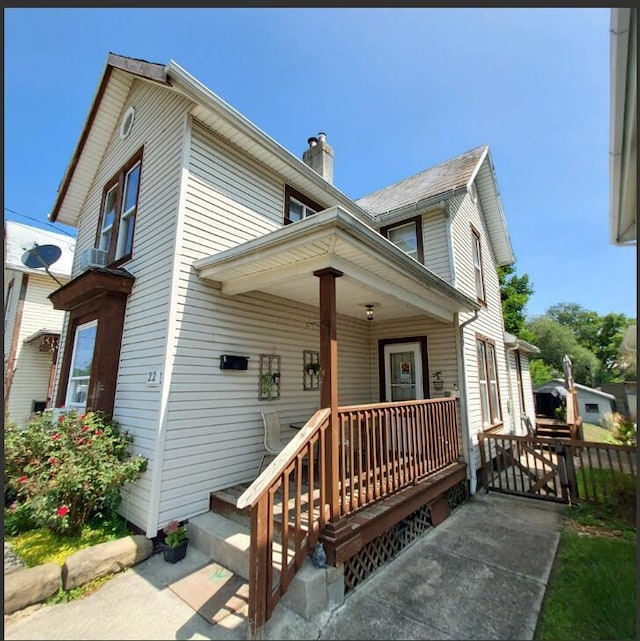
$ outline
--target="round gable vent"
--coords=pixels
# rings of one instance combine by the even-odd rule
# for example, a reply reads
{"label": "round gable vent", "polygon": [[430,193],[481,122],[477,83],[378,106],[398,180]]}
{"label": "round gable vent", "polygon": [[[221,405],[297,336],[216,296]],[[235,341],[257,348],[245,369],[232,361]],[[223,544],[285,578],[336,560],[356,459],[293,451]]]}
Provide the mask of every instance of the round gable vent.
{"label": "round gable vent", "polygon": [[125,113],[122,122],[120,130],[120,139],[125,139],[130,133],[133,127],[135,116],[135,107],[130,107]]}

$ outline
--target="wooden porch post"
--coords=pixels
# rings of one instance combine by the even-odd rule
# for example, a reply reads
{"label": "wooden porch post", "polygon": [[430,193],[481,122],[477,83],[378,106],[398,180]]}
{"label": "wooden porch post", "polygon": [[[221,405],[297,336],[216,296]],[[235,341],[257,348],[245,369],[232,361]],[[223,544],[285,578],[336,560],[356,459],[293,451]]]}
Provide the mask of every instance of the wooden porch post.
{"label": "wooden porch post", "polygon": [[330,507],[331,519],[337,518],[339,513],[338,473],[339,443],[339,437],[337,411],[338,401],[338,383],[336,315],[336,288],[335,279],[343,275],[341,271],[331,268],[325,268],[312,273],[320,279],[319,288],[320,342],[321,384],[320,407],[330,409],[330,428],[327,441],[328,492],[327,499]]}

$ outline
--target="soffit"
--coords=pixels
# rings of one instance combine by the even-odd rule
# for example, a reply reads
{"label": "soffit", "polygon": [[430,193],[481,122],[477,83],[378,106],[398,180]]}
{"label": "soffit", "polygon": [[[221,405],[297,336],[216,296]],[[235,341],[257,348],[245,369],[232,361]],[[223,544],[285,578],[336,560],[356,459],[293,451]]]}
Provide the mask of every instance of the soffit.
{"label": "soffit", "polygon": [[405,254],[386,239],[339,208],[334,208],[229,250],[197,261],[195,267],[201,277],[219,284],[223,294],[235,295],[253,291],[260,291],[318,307],[318,278],[313,275],[314,271],[331,267],[344,273],[336,281],[337,313],[361,319],[366,315],[364,305],[375,303],[375,319],[388,320],[426,314],[444,322],[451,322],[455,312],[477,309],[477,304]]}

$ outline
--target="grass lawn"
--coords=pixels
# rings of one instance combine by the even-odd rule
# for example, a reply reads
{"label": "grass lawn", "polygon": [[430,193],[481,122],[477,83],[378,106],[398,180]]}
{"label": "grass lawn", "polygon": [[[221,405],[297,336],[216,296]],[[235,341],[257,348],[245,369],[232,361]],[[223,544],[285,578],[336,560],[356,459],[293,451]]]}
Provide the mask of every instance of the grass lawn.
{"label": "grass lawn", "polygon": [[[120,538],[135,533],[127,527],[124,519],[115,514],[106,519],[94,518],[83,526],[81,532],[74,536],[57,534],[45,528],[32,529],[13,535],[6,535],[5,540],[11,544],[15,552],[24,562],[27,567],[32,567],[49,562],[54,562],[62,566],[66,558],[77,551],[90,546]],[[48,598],[45,603],[49,605],[55,603],[66,602],[90,594],[112,577],[110,574],[92,581],[69,591],[64,591],[61,586],[57,593]],[[5,522],[11,518],[5,509]]]}
{"label": "grass lawn", "polygon": [[567,508],[558,551],[545,596],[534,639],[538,641],[601,640],[636,640],[636,585],[636,532],[633,521],[626,519],[612,506],[591,506],[584,504],[579,507]]}
{"label": "grass lawn", "polygon": [[598,425],[584,422],[583,425],[583,433],[585,441],[607,443],[612,442],[610,431],[603,428]]}

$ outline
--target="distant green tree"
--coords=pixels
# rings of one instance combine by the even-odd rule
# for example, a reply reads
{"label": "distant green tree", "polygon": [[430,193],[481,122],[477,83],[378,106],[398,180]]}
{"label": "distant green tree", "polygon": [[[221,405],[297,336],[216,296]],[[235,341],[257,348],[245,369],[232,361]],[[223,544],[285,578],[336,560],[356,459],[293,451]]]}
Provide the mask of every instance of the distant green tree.
{"label": "distant green tree", "polygon": [[575,303],[559,303],[549,308],[545,315],[565,327],[569,328],[579,345],[590,351],[599,360],[599,367],[589,370],[590,384],[596,385],[616,380],[622,380],[630,365],[629,361],[621,358],[621,345],[626,329],[636,321],[623,314],[612,312],[602,316]]}
{"label": "distant green tree", "polygon": [[548,381],[561,375],[556,369],[549,365],[539,358],[532,358],[529,362],[529,369],[532,382],[535,387]]}
{"label": "distant green tree", "polygon": [[563,359],[566,353],[572,360],[572,371],[574,382],[591,386],[594,379],[598,374],[600,366],[598,358],[586,348],[579,344],[569,327],[563,325],[548,316],[541,316],[534,319],[527,324],[527,328],[533,336],[532,342],[541,350],[539,358],[554,371],[554,376],[563,377]]}
{"label": "distant green tree", "polygon": [[529,298],[535,292],[527,274],[520,276],[516,275],[516,262],[509,265],[498,267],[498,273],[505,330],[525,340],[529,340],[525,327],[526,315],[525,311]]}

